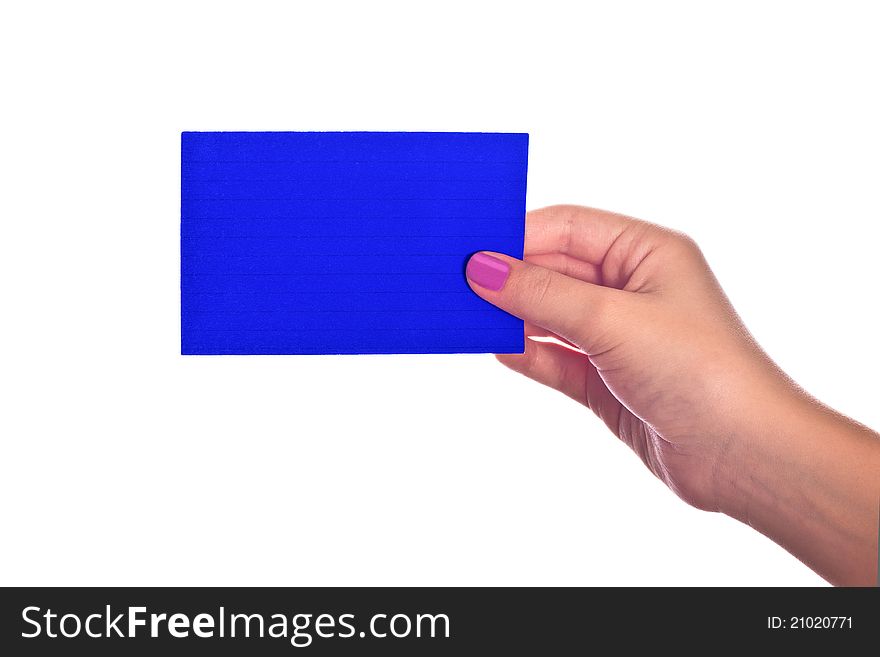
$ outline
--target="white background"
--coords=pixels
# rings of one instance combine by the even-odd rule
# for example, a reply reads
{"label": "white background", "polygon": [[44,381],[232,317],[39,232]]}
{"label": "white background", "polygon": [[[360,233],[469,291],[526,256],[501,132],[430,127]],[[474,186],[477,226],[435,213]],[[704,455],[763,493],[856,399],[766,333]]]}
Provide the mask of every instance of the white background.
{"label": "white background", "polygon": [[780,548],[731,519],[690,509],[664,488],[586,409],[505,369],[489,355],[370,357],[180,357],[179,352],[179,134],[181,130],[417,130],[528,131],[531,135],[528,207],[568,201],[617,210],[692,233],[756,337],[791,375],[826,402],[874,427],[880,427],[877,268],[880,162],[877,25],[867,2],[648,3],[483,3],[418,3],[262,3],[42,3],[5,4],[0,17],[3,116],[0,266],[3,299],[0,434],[0,584],[224,585],[818,584],[822,581]]}

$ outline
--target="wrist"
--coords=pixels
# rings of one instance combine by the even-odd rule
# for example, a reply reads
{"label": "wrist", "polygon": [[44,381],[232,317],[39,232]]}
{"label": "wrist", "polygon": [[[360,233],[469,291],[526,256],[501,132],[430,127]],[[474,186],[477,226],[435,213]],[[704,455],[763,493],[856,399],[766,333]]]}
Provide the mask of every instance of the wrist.
{"label": "wrist", "polygon": [[877,434],[818,403],[807,395],[786,383],[774,393],[760,397],[766,402],[743,423],[744,431],[728,442],[726,457],[718,469],[716,498],[718,510],[758,530],[792,553],[825,578],[836,584],[874,584],[877,576],[878,500],[880,496],[880,438]]}
{"label": "wrist", "polygon": [[804,429],[819,420],[816,404],[810,403],[803,393],[783,385],[767,389],[747,403],[747,407],[738,409],[736,427],[728,430],[723,441],[714,483],[716,504],[719,511],[747,524],[752,524],[752,516],[768,503],[767,495],[770,490],[777,490],[784,474],[790,475],[800,470],[805,461],[809,460],[807,440],[811,434]]}

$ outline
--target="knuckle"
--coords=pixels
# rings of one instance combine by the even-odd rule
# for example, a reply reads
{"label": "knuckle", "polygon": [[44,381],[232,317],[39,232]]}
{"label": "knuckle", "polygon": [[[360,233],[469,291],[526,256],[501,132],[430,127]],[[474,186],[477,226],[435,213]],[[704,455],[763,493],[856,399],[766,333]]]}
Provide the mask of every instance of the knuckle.
{"label": "knuckle", "polygon": [[701,251],[699,246],[695,240],[689,235],[683,232],[673,231],[673,238],[676,242],[678,247],[685,253],[693,255],[700,255]]}
{"label": "knuckle", "polygon": [[550,270],[542,268],[535,268],[532,273],[530,284],[530,295],[533,303],[537,306],[543,306],[550,297],[553,286],[554,275]]}
{"label": "knuckle", "polygon": [[681,260],[689,262],[700,261],[703,257],[702,251],[694,238],[683,232],[663,227],[658,227],[661,239],[657,243],[664,251],[677,260]]}

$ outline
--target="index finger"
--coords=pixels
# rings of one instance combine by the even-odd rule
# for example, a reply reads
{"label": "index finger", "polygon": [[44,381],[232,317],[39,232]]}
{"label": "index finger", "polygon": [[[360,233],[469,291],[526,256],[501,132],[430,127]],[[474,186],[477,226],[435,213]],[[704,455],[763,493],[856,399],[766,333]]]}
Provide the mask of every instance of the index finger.
{"label": "index finger", "polygon": [[524,255],[537,255],[555,253],[561,253],[597,265],[601,264],[607,252],[627,227],[637,222],[637,220],[618,214],[581,206],[565,205],[558,205],[527,212]]}

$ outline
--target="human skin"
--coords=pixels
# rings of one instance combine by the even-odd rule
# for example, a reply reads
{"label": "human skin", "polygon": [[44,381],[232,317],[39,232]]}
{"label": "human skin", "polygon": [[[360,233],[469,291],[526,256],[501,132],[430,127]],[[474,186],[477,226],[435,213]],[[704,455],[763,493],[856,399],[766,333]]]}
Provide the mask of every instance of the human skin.
{"label": "human skin", "polygon": [[725,513],[759,530],[835,585],[873,585],[877,582],[878,510],[880,503],[880,435],[821,404],[790,380],[757,344],[738,317],[694,241],[679,233],[617,214],[576,206],[553,206],[527,214],[524,261],[488,251],[473,255],[466,270],[472,290],[489,302],[525,320],[526,335],[556,337],[582,350],[527,339],[524,355],[498,355],[501,363],[586,405],[645,462],[648,468],[686,502],[703,510]]}

